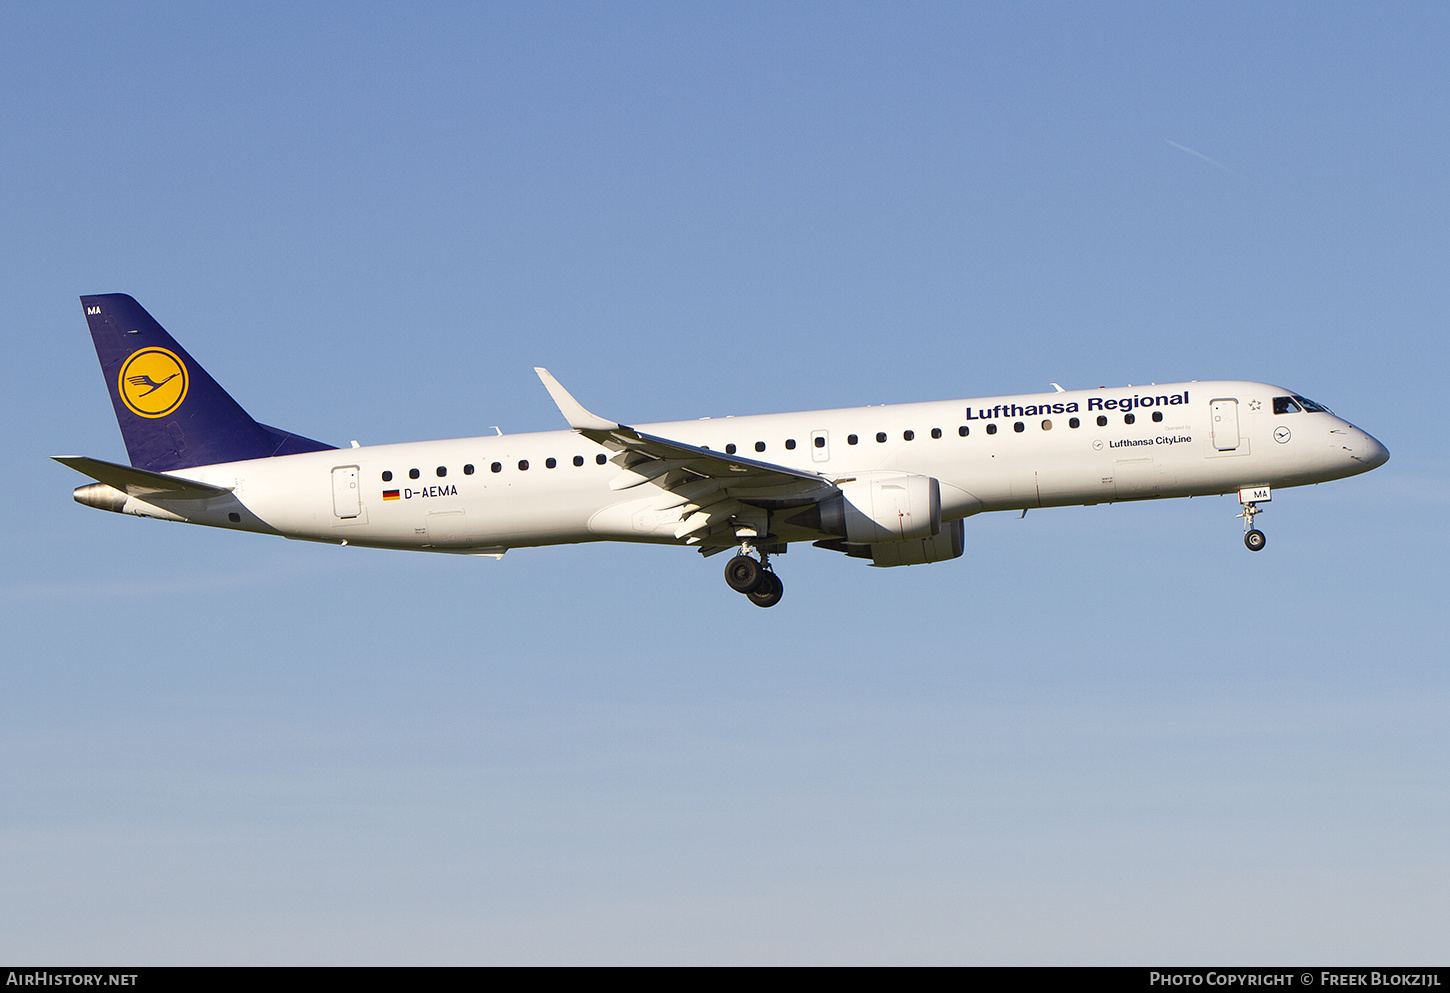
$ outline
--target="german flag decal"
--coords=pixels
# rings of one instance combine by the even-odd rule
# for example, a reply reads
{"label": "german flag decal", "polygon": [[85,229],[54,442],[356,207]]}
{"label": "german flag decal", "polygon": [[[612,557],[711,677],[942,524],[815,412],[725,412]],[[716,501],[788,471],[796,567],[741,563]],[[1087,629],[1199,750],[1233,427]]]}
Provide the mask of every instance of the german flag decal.
{"label": "german flag decal", "polygon": [[400,491],[396,489],[383,491],[383,501],[398,500],[400,497]]}

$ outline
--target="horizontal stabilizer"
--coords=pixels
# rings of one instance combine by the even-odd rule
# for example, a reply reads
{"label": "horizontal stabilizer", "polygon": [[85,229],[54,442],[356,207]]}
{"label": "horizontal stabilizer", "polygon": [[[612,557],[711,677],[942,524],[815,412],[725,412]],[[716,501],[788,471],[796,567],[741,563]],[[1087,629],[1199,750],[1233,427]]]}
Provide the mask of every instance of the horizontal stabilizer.
{"label": "horizontal stabilizer", "polygon": [[92,478],[138,498],[159,496],[174,499],[209,499],[231,492],[231,487],[223,487],[90,458],[75,456],[61,456],[54,460]]}

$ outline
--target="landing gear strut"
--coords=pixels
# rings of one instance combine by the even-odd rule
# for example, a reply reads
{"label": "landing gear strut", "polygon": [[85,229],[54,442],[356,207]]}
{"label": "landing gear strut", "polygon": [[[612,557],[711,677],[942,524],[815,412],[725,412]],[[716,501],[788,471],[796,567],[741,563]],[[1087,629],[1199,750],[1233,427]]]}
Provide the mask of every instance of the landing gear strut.
{"label": "landing gear strut", "polygon": [[753,603],[761,607],[770,607],[779,602],[783,594],[783,584],[770,567],[768,557],[765,552],[759,552],[759,561],[748,554],[754,550],[750,542],[742,542],[741,551],[727,563],[724,573],[727,584],[734,590],[743,594]]}
{"label": "landing gear strut", "polygon": [[1237,516],[1245,521],[1244,543],[1250,551],[1260,551],[1265,547],[1266,538],[1263,532],[1253,527],[1254,517],[1261,511],[1255,502],[1246,502],[1243,506],[1243,512]]}

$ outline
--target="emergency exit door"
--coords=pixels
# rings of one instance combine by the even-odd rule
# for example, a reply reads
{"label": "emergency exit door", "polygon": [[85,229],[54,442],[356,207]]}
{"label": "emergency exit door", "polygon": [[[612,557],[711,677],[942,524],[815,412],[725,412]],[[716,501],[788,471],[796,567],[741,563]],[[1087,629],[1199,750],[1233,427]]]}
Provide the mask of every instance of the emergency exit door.
{"label": "emergency exit door", "polygon": [[818,462],[829,461],[828,433],[825,429],[811,432],[812,460]]}

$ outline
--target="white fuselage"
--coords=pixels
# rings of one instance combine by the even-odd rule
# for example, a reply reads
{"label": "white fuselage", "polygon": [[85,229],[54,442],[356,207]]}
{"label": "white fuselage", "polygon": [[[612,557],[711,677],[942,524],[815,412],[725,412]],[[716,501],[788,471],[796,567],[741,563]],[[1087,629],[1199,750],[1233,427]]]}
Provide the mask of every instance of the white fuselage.
{"label": "white fuselage", "polygon": [[[942,520],[955,520],[980,512],[1228,493],[1250,486],[1286,487],[1322,482],[1370,470],[1388,458],[1383,446],[1360,429],[1328,412],[1275,413],[1273,400],[1292,391],[1251,381],[1188,383],[695,420],[638,426],[638,430],[684,443],[814,473],[830,484],[886,472],[919,474],[940,480]],[[233,489],[226,497],[185,501],[126,499],[122,512],[298,538],[376,547],[497,554],[507,548],[601,540],[683,543],[676,535],[678,497],[608,460],[609,451],[573,430],[349,448],[187,469],[171,474]],[[822,537],[785,523],[783,513],[772,516],[771,529],[783,543]]]}

